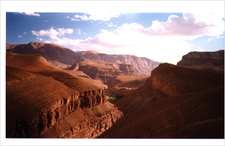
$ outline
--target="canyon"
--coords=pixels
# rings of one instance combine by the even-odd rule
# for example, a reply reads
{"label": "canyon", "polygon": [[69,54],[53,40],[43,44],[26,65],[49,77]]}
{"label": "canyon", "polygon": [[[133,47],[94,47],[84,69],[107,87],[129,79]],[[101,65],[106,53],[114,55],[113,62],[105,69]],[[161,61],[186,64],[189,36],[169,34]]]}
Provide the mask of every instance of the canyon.
{"label": "canyon", "polygon": [[99,138],[224,138],[224,132],[223,130],[224,126],[224,110],[223,112],[224,104],[224,75],[221,73],[214,73],[178,66],[165,63],[166,64],[161,64],[152,72],[151,76],[142,87],[113,102],[125,115],[117,121],[111,128],[102,134]]}
{"label": "canyon", "polygon": [[[91,51],[75,52],[57,45],[32,42],[31,43],[22,45],[14,45],[6,44],[6,138],[13,138],[112,138],[220,138],[224,138],[224,59],[223,50],[215,52],[191,52],[183,57],[181,61],[176,65],[165,63],[154,63],[148,60],[129,55],[111,55],[103,54]],[[115,101],[108,102],[109,96],[118,97]]]}
{"label": "canyon", "polygon": [[63,138],[72,137],[96,137],[106,130],[124,114],[118,110],[116,106],[106,101],[106,97],[104,89],[102,89],[87,82],[81,78],[72,75],[51,66],[44,58],[39,55],[34,55],[7,53],[6,62],[7,66],[6,71],[7,76],[6,81],[6,98],[6,119],[7,123],[6,134],[8,138],[13,137],[65,137]]}

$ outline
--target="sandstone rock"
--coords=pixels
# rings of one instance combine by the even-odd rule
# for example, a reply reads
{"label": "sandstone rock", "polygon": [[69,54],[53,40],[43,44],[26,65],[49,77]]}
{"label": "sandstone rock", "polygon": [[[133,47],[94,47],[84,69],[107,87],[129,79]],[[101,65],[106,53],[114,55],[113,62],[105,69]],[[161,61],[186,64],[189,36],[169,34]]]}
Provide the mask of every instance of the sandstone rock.
{"label": "sandstone rock", "polygon": [[71,50],[58,45],[53,44],[41,43],[35,42],[31,42],[28,44],[23,44],[11,45],[11,47],[10,48],[8,44],[7,51],[10,52],[11,52],[23,54],[39,54],[45,58],[47,60],[52,62],[53,64],[54,65],[59,67],[60,69],[60,65],[58,63],[66,64],[67,65],[71,65],[75,62],[79,61],[80,60],[84,58],[77,53]]}
{"label": "sandstone rock", "polygon": [[72,67],[68,68],[68,70],[78,71],[82,71],[93,79],[102,81],[103,83],[107,83],[110,79],[119,75],[140,75],[140,72],[134,67],[132,65],[126,64],[113,63],[100,61],[90,60],[83,60],[74,64]]}
{"label": "sandstone rock", "polygon": [[[63,71],[50,66],[45,59],[38,55],[30,55],[7,53],[6,56],[6,110],[6,138],[27,137],[47,137],[45,138],[54,137],[95,137],[99,135],[112,124],[105,124],[106,113],[116,114],[119,119],[123,114],[111,104],[106,101],[104,90],[82,80]],[[101,128],[97,128],[93,134],[93,130],[96,124],[99,124]],[[96,112],[92,116],[88,116],[87,112]],[[88,121],[93,118],[91,127]],[[96,118],[103,121],[99,123]],[[115,113],[111,113],[114,111],[118,111]],[[85,124],[89,124],[88,128]],[[67,119],[71,119],[68,122]]]}
{"label": "sandstone rock", "polygon": [[[147,58],[134,56],[130,55],[110,55],[94,52],[93,51],[75,52],[73,51],[58,45],[52,44],[33,42],[28,43],[30,44],[18,44],[14,45],[6,44],[6,50],[7,52],[11,52],[25,54],[39,54],[42,56],[55,67],[60,68],[60,69],[67,68],[72,65],[76,62],[85,59],[101,61],[108,62],[124,64],[130,64],[134,66],[134,67],[138,69],[138,71],[145,75],[150,75],[151,71],[156,67],[157,67],[159,63],[155,61],[153,61]],[[121,67],[128,71],[129,67],[127,68]]]}
{"label": "sandstone rock", "polygon": [[149,89],[156,95],[159,97],[175,96],[176,95],[181,94],[198,91],[210,89],[218,85],[223,85],[223,75],[219,73],[215,73],[207,72],[190,68],[187,68],[165,63],[166,64],[160,64],[152,73],[151,77],[147,80],[146,84]]}
{"label": "sandstone rock", "polygon": [[161,64],[152,72],[151,76],[147,81],[145,85],[122,98],[119,99],[113,102],[125,115],[108,130],[98,137],[100,138],[224,138],[223,124],[224,116],[224,78],[223,74],[219,73],[208,72],[200,70],[168,64]]}
{"label": "sandstone rock", "polygon": [[118,63],[126,64],[130,64],[134,66],[136,68],[144,75],[150,75],[152,70],[159,65],[159,62],[154,61],[150,59],[143,57],[139,57],[132,55],[108,55],[103,53],[99,53],[91,51],[82,51],[80,52],[76,52],[78,53],[82,56],[87,59],[94,60],[109,62]]}
{"label": "sandstone rock", "polygon": [[219,50],[221,51],[211,52],[191,52],[186,55],[183,56],[181,61],[178,62],[177,65],[186,66],[201,66],[208,65],[206,66],[213,65],[217,66],[220,65],[224,65],[224,50]]}

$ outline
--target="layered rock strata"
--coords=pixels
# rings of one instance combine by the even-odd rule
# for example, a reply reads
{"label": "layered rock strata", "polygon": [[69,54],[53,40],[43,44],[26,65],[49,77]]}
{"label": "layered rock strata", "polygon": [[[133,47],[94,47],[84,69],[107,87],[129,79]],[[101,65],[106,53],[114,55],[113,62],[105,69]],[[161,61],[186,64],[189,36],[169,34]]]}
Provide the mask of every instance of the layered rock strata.
{"label": "layered rock strata", "polygon": [[[39,55],[30,55],[7,53],[6,56],[6,132],[6,138],[15,138],[22,137],[26,138],[45,137],[47,138],[52,137],[58,138],[59,137],[96,137],[111,126],[118,119],[124,115],[114,105],[107,102],[104,89],[99,88],[77,77],[55,68],[51,67],[44,58]],[[87,130],[83,123],[85,122],[92,121]],[[66,136],[68,131],[72,132],[72,136]],[[85,135],[80,133],[85,129]],[[77,125],[81,125],[79,129],[77,129]],[[67,129],[69,124],[71,126]],[[56,129],[61,129],[58,131],[54,129]],[[69,121],[65,119],[70,119]]]}
{"label": "layered rock strata", "polygon": [[123,111],[125,115],[108,130],[98,137],[102,138],[215,138],[219,139],[224,138],[224,75],[220,73],[216,73],[194,69],[187,67],[176,66],[171,64],[161,64],[152,72],[151,76],[143,86],[129,94],[113,102],[119,109]]}
{"label": "layered rock strata", "polygon": [[[11,138],[22,137],[26,138],[31,137],[47,137],[45,138],[54,137],[56,138],[61,137],[74,137],[85,138],[96,137],[109,128],[123,115],[113,104],[106,102],[106,96],[104,90],[101,89],[84,91],[80,93],[69,88],[65,87],[65,85],[58,83],[54,85],[56,81],[50,78],[39,75],[35,75],[21,80],[14,81],[8,77],[7,86],[7,110],[7,123],[6,134],[7,138]],[[36,83],[43,87],[42,89],[29,91],[29,88],[35,86]],[[6,70],[21,72],[25,72],[16,69],[9,68]],[[14,76],[16,74],[8,71],[8,75]],[[70,128],[63,129],[63,127],[67,126],[69,122]],[[62,131],[55,131],[55,129],[62,129]],[[24,92],[24,88],[28,89],[25,94]],[[83,130],[87,134],[81,134]],[[20,89],[15,87],[20,86]],[[31,75],[33,74],[29,73],[27,74]]]}
{"label": "layered rock strata", "polygon": [[130,64],[137,68],[139,72],[140,72],[144,75],[150,75],[151,71],[156,67],[160,64],[159,63],[150,59],[142,57],[139,57],[131,55],[111,55],[90,51],[86,51],[76,52],[58,45],[45,43],[33,42],[31,42],[27,44],[18,44],[14,45],[6,44],[6,50],[7,52],[11,52],[23,54],[39,54],[43,56],[49,62],[54,66],[61,69],[68,68],[68,67],[73,65],[74,63],[83,59],[87,59],[100,61],[116,63],[125,64]]}
{"label": "layered rock strata", "polygon": [[221,51],[211,52],[191,52],[183,56],[181,61],[178,62],[177,65],[186,66],[203,66],[208,65],[206,66],[213,65],[217,66],[220,65],[224,65],[224,50],[219,50]]}
{"label": "layered rock strata", "polygon": [[165,64],[161,64],[154,70],[153,71],[151,77],[147,80],[146,85],[146,90],[151,90],[152,93],[161,98],[162,97],[173,96],[190,92],[199,91],[203,90],[210,89],[215,86],[222,85],[223,85],[223,75],[224,74],[207,72],[190,68],[183,67],[177,66],[171,64],[163,63]]}
{"label": "layered rock strata", "polygon": [[68,70],[79,71],[81,71],[90,76],[92,79],[101,81],[105,84],[111,79],[119,75],[131,75],[136,76],[142,74],[132,65],[128,64],[124,64],[105,62],[101,61],[89,60],[84,60],[77,62],[72,66],[68,68]]}

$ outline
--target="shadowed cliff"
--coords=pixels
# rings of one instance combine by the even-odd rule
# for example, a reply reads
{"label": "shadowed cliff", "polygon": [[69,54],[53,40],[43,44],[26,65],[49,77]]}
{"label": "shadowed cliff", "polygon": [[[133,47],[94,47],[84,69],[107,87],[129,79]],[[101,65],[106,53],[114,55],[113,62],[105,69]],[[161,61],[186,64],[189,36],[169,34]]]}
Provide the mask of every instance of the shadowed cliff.
{"label": "shadowed cliff", "polygon": [[39,55],[35,55],[31,54],[27,55],[23,54],[7,53],[6,56],[6,134],[7,138],[26,137],[41,137],[54,138],[65,137],[63,138],[72,137],[80,137],[85,138],[95,137],[99,135],[110,127],[123,115],[117,108],[116,106],[106,101],[106,96],[104,90],[76,76],[69,74],[64,71],[52,67],[44,58]]}
{"label": "shadowed cliff", "polygon": [[124,97],[113,102],[125,115],[114,125],[107,131],[102,134],[99,138],[224,138],[224,123],[223,125],[224,118],[224,78],[223,74],[204,71],[168,64],[161,64],[153,71],[150,78],[146,81],[145,85]]}

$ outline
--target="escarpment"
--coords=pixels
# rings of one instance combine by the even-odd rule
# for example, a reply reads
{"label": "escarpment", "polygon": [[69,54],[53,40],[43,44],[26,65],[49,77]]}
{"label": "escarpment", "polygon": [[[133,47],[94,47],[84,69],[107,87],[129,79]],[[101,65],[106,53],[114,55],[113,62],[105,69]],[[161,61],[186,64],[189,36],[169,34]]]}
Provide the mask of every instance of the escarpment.
{"label": "escarpment", "polygon": [[218,50],[220,51],[212,52],[191,52],[183,56],[181,60],[177,63],[177,65],[182,66],[187,66],[187,67],[196,69],[211,72],[220,73],[224,73],[224,50]]}
{"label": "escarpment", "polygon": [[211,52],[191,52],[183,56],[181,61],[178,62],[177,65],[188,66],[198,66],[209,65],[213,65],[217,66],[220,65],[224,65],[224,50],[219,50],[221,51]]}
{"label": "escarpment", "polygon": [[151,76],[147,81],[146,85],[146,89],[151,90],[156,96],[161,97],[173,96],[190,92],[200,91],[203,90],[210,89],[216,86],[223,85],[223,74],[217,73],[207,72],[190,68],[185,67],[177,66],[170,64],[164,63],[166,64],[161,64],[154,70],[153,71]]}
{"label": "escarpment", "polygon": [[110,55],[102,53],[100,53],[92,51],[79,51],[81,52],[76,52],[85,58],[88,59],[101,61],[108,62],[124,64],[130,64],[132,65],[139,70],[142,74],[143,75],[150,75],[152,70],[157,67],[160,63],[144,57],[139,57],[132,55]]}
{"label": "escarpment", "polygon": [[27,44],[18,44],[14,45],[6,44],[6,51],[9,52],[24,54],[39,54],[42,56],[55,67],[62,69],[64,69],[70,67],[76,62],[86,59],[99,61],[115,63],[126,64],[130,64],[136,68],[141,74],[146,75],[150,75],[151,71],[160,64],[157,62],[147,58],[134,56],[132,55],[109,55],[92,51],[82,51],[76,52],[61,46],[55,44],[43,43],[35,42],[31,42]]}
{"label": "escarpment", "polygon": [[102,133],[110,128],[117,120],[123,116],[123,114],[112,104],[108,102],[105,103],[91,108],[82,108],[82,110],[75,110],[72,112],[67,116],[58,120],[60,121],[58,122],[40,135],[40,137],[58,138],[93,138],[98,136]]}
{"label": "escarpment", "polygon": [[[35,55],[9,54],[7,52],[6,84],[6,138],[26,137],[47,137],[45,138],[53,137],[57,138],[60,137],[96,137],[109,128],[123,115],[113,104],[107,102],[104,89],[99,88],[77,77],[55,68],[51,67],[39,56]],[[88,129],[84,123],[90,122]],[[87,134],[80,134],[85,132]]]}
{"label": "escarpment", "polygon": [[[78,92],[55,80],[49,77],[31,73],[21,70],[9,67],[7,67],[7,96],[6,100],[7,108],[7,127],[6,132],[8,138],[23,137],[55,137],[54,135],[57,135],[57,137],[68,137],[64,135],[68,131],[54,131],[55,127],[60,124],[68,118],[77,123],[69,125],[73,128],[73,136],[68,136],[71,137],[96,137],[104,131],[111,127],[113,123],[123,115],[114,105],[107,102],[105,93],[103,89],[93,90],[87,90],[80,92]],[[80,135],[79,132],[84,130],[86,124],[81,124],[88,121],[88,122],[92,122],[86,130],[87,135]],[[22,78],[20,77],[25,73],[29,74],[32,77],[26,78]],[[88,112],[95,112],[95,114],[87,117]],[[53,135],[48,135],[50,130],[51,133],[53,129]],[[15,82],[13,78],[20,78]],[[35,88],[35,86],[42,86],[42,88]],[[26,89],[25,93],[23,89]],[[79,118],[80,115],[83,118]]]}
{"label": "escarpment", "polygon": [[123,64],[107,62],[92,60],[84,60],[77,62],[72,66],[68,68],[68,70],[81,71],[88,75],[93,79],[95,80],[99,80],[106,84],[109,80],[117,76],[122,75],[131,75],[136,76],[141,74],[133,65],[127,64]]}
{"label": "escarpment", "polygon": [[100,135],[99,138],[220,138],[224,138],[224,75],[220,73],[211,72],[195,69],[188,67],[183,67],[165,63],[166,64],[161,64],[155,69],[153,71],[150,77],[143,86],[123,97],[113,102],[120,110],[124,112],[124,116],[114,124],[111,128]]}
{"label": "escarpment", "polygon": [[[123,114],[113,105],[109,103],[106,103],[104,91],[103,90],[91,91],[85,91],[77,95],[71,95],[71,98],[64,98],[61,102],[62,106],[55,109],[50,112],[46,113],[42,113],[39,118],[38,127],[40,132],[39,137],[58,138],[58,137],[63,138],[88,138],[95,137],[99,135],[103,132],[111,127]],[[108,106],[111,108],[103,109]],[[85,134],[83,133],[85,130]]]}

